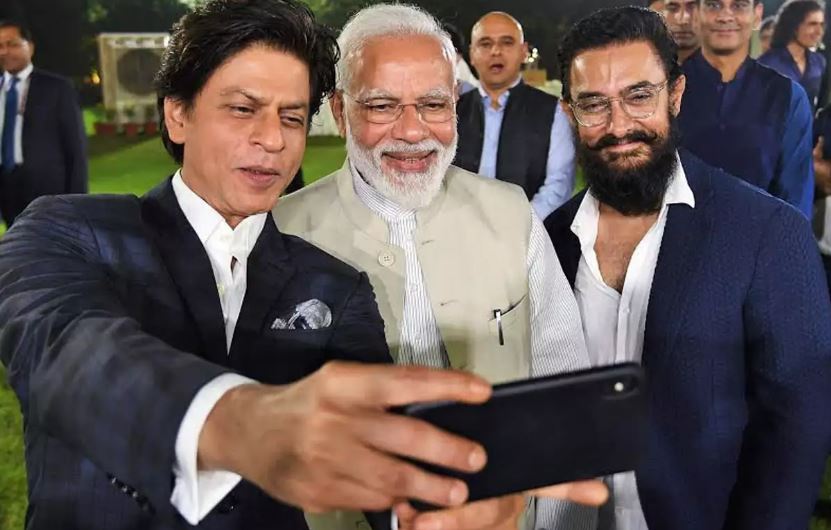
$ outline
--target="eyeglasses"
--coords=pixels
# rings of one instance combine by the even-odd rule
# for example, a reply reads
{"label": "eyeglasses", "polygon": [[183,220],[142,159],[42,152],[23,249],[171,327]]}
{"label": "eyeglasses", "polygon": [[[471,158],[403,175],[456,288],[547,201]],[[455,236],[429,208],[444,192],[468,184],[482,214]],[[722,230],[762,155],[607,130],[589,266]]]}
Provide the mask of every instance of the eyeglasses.
{"label": "eyeglasses", "polygon": [[403,113],[405,107],[413,106],[423,122],[428,123],[444,123],[451,120],[455,114],[455,102],[449,98],[437,97],[430,97],[415,103],[402,104],[389,99],[381,98],[375,98],[367,100],[360,100],[344,92],[343,94],[361,107],[364,117],[368,122],[378,124],[388,124],[393,123],[399,119]]}
{"label": "eyeglasses", "polygon": [[612,104],[616,101],[620,101],[623,110],[631,119],[646,119],[652,117],[657,110],[659,95],[662,90],[667,87],[669,81],[656,85],[646,85],[631,89],[624,95],[612,98],[604,97],[589,97],[569,104],[576,120],[582,127],[594,127],[608,124],[611,118]]}
{"label": "eyeglasses", "polygon": [[718,14],[730,11],[731,14],[736,15],[747,15],[753,10],[754,2],[750,0],[736,0],[729,6],[725,5],[721,0],[706,0],[703,4],[703,11],[712,14]]}

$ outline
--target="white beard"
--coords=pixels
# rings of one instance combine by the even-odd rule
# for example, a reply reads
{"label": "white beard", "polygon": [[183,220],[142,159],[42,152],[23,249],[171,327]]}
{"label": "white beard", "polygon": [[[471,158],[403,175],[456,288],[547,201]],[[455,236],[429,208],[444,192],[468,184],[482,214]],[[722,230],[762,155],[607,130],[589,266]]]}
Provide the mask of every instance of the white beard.
{"label": "white beard", "polygon": [[[362,177],[376,190],[382,195],[405,209],[420,209],[428,206],[440,191],[446,173],[455,157],[458,139],[455,133],[451,146],[446,146],[433,139],[427,139],[415,144],[399,141],[391,141],[379,144],[372,148],[365,148],[356,141],[347,120],[346,127],[346,143],[348,156]],[[436,160],[425,172],[401,172],[393,170],[386,172],[382,168],[382,156],[387,152],[408,153],[435,151]]]}

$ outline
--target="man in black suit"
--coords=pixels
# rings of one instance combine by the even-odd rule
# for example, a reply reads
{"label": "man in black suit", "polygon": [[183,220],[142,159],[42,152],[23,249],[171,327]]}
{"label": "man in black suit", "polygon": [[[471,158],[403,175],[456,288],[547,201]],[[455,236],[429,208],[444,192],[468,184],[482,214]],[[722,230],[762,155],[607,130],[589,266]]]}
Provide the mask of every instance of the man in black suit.
{"label": "man in black suit", "polygon": [[0,207],[0,214],[9,227],[30,202],[40,196],[70,193],[85,193],[87,189],[87,165],[84,128],[74,88],[68,80],[33,66],[31,61],[34,50],[31,34],[23,24],[10,21],[0,21],[0,69],[4,70],[0,92]]}
{"label": "man in black suit", "polygon": [[[466,471],[481,469],[487,459],[481,446],[386,411],[390,406],[444,399],[479,402],[488,398],[491,387],[473,375],[411,367],[357,365],[390,362],[381,321],[367,277],[297,237],[281,235],[269,212],[302,161],[308,121],[334,86],[335,39],[303,5],[292,0],[212,0],[186,16],[175,27],[157,79],[163,142],[182,169],[144,197],[122,196],[45,197],[34,201],[0,243],[0,355],[23,409],[29,489],[28,529],[180,529],[190,524],[209,529],[306,529],[302,511],[383,510],[394,506],[409,523],[413,513],[401,499],[416,498],[453,509],[414,518],[415,528],[436,517],[445,528],[485,528],[522,511],[522,496],[461,506],[467,495],[464,483],[418,470],[400,455]],[[565,488],[559,495],[597,502],[605,496],[592,485]]]}

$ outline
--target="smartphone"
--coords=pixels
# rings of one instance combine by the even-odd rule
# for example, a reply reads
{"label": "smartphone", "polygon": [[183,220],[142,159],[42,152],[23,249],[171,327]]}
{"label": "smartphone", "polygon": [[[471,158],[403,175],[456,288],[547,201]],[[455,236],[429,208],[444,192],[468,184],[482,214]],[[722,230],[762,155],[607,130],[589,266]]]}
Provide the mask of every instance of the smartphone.
{"label": "smartphone", "polygon": [[[473,405],[451,402],[440,402],[410,405],[399,409],[400,413],[426,421],[444,430],[478,442],[484,446],[488,457],[487,465],[480,471],[472,474],[414,461],[416,465],[434,473],[459,478],[467,483],[470,502],[562,483],[593,478],[634,469],[642,452],[645,439],[645,417],[644,374],[639,364],[627,363],[540,378],[529,379],[494,386],[492,397],[485,404]],[[436,508],[413,500],[412,505],[422,511]]]}

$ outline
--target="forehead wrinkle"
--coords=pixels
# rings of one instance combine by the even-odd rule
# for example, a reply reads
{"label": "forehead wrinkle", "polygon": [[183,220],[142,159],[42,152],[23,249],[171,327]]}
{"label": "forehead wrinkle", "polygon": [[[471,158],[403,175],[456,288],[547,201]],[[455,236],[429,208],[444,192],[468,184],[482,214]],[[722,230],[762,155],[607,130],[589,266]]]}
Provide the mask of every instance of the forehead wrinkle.
{"label": "forehead wrinkle", "polygon": [[[578,53],[573,63],[571,75],[572,92],[577,95],[581,92],[590,93],[600,93],[612,97],[616,96],[622,91],[643,82],[659,83],[664,81],[664,70],[652,46],[645,42],[638,41],[613,45],[598,49],[588,50]],[[656,69],[660,72],[661,80],[650,80],[650,72]],[[577,73],[589,74],[582,76],[582,84],[578,82]],[[633,56],[627,60],[621,60],[624,53]],[[642,58],[645,47],[648,55]]]}

